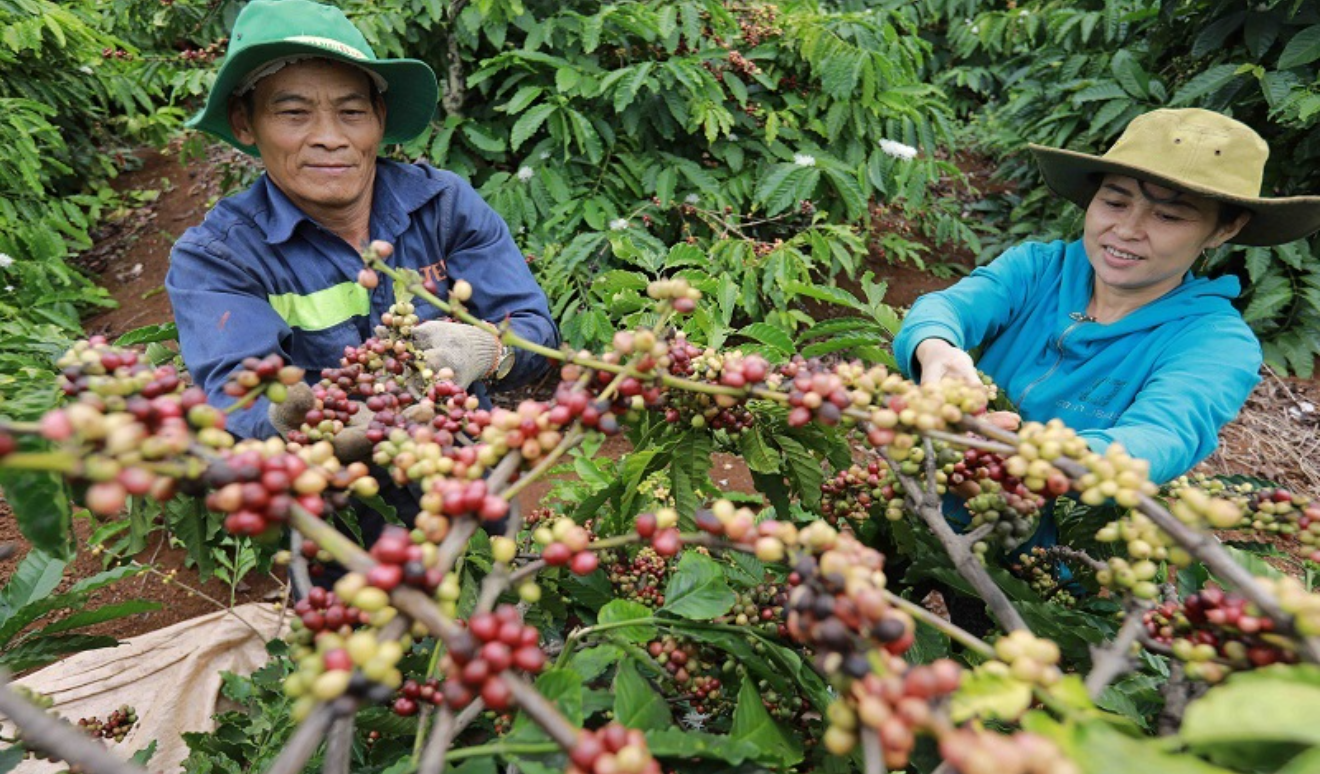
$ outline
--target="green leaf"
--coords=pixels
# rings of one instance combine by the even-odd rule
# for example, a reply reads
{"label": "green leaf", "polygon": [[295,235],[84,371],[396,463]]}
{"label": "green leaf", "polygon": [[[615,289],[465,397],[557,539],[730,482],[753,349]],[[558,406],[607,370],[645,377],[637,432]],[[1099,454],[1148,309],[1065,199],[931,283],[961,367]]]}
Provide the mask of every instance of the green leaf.
{"label": "green leaf", "polygon": [[83,611],[43,628],[38,634],[45,636],[142,613],[161,609],[161,603],[144,600],[130,600],[120,603],[108,605],[96,609]]}
{"label": "green leaf", "polygon": [[709,478],[710,458],[715,444],[708,432],[690,432],[683,436],[673,448],[670,475],[675,508],[680,516],[680,528],[688,528],[695,524],[694,519],[695,512],[701,503],[700,490],[711,486]]}
{"label": "green leaf", "polygon": [[0,665],[16,672],[45,666],[58,660],[67,654],[102,648],[113,647],[119,644],[114,637],[71,634],[29,639],[0,655]]}
{"label": "green leaf", "polygon": [[1113,774],[1117,772],[1158,772],[1162,774],[1229,774],[1228,770],[1204,762],[1190,755],[1165,753],[1161,748],[1162,740],[1133,738],[1115,730],[1109,723],[1092,721],[1077,727],[1071,757],[1081,768],[1085,774]]}
{"label": "green leaf", "polygon": [[593,681],[608,669],[618,664],[625,656],[624,651],[618,646],[611,644],[605,644],[583,649],[573,655],[568,665],[573,671],[579,675],[584,683]]}
{"label": "green leaf", "polygon": [[758,749],[756,757],[758,761],[771,763],[786,767],[794,765],[803,759],[803,752],[799,743],[786,735],[766,710],[755,687],[750,680],[744,680],[740,689],[729,736],[736,742],[748,742]]}
{"label": "green leaf", "polygon": [[768,216],[777,214],[797,202],[796,191],[801,178],[808,168],[799,166],[793,163],[781,163],[772,168],[760,181],[755,192],[755,199],[765,205]]}
{"label": "green leaf", "polygon": [[[626,621],[639,620],[650,620],[653,616],[652,610],[643,604],[634,601],[622,599],[614,599],[601,608],[597,620],[598,624],[615,624]],[[646,643],[655,638],[657,631],[654,624],[646,623],[612,629],[607,632],[610,637],[622,639],[638,644]]]}
{"label": "green leaf", "polygon": [[66,593],[70,595],[94,592],[123,579],[135,576],[147,571],[148,567],[140,565],[123,565],[80,580],[73,584]]}
{"label": "green leaf", "polygon": [[138,328],[126,333],[114,341],[114,346],[123,347],[141,344],[178,340],[178,331],[175,323],[169,323],[149,325]]}
{"label": "green leaf", "polygon": [[18,765],[24,761],[27,753],[25,749],[20,745],[16,746],[12,746],[0,751],[0,774],[6,774],[16,769]]}
{"label": "green leaf", "polygon": [[769,323],[757,322],[749,325],[739,330],[738,334],[757,341],[770,347],[784,357],[790,356],[794,353],[795,349],[791,335],[783,329]]}
{"label": "green leaf", "polygon": [[797,295],[803,295],[814,299],[864,312],[868,310],[849,292],[840,288],[812,284],[794,281],[788,284],[785,288],[787,292]]}
{"label": "green leaf", "polygon": [[519,113],[525,109],[539,96],[543,93],[544,89],[539,86],[524,86],[518,90],[508,102],[495,108],[496,110],[509,113],[511,115]]}
{"label": "green leaf", "polygon": [[632,661],[625,661],[619,668],[613,682],[615,720],[630,728],[645,730],[652,728],[662,728],[672,726],[673,720],[665,699],[652,686],[649,682],[638,673]]}
{"label": "green leaf", "polygon": [[1217,91],[1225,86],[1237,76],[1237,66],[1230,64],[1225,64],[1207,69],[1182,85],[1175,94],[1171,104],[1178,105],[1189,105],[1204,96]]}
{"label": "green leaf", "polygon": [[737,766],[747,760],[757,759],[760,749],[750,742],[698,731],[686,731],[672,726],[658,730],[646,730],[647,745],[651,753],[657,757],[670,758],[696,758],[722,761]]}
{"label": "green leaf", "polygon": [[1244,321],[1251,323],[1269,319],[1284,309],[1293,297],[1292,284],[1284,274],[1270,274],[1258,285],[1253,290],[1250,303],[1243,312]]}
{"label": "green leaf", "polygon": [[1320,58],[1320,24],[1313,24],[1293,36],[1286,45],[1276,65],[1277,70],[1286,70],[1309,64]]}
{"label": "green leaf", "polygon": [[[68,559],[73,556],[70,548],[71,508],[63,481],[57,474],[15,469],[0,469],[0,485],[17,521],[23,536],[37,548],[59,559]],[[19,441],[19,448],[24,451],[39,453],[47,447],[35,439],[25,438]]]}
{"label": "green leaf", "polygon": [[749,469],[754,472],[768,474],[780,473],[783,462],[777,450],[768,443],[762,433],[762,428],[758,425],[753,425],[742,433],[739,440],[740,450]]}
{"label": "green leaf", "polygon": [[[1300,747],[1320,746],[1320,727],[1308,713],[1297,711],[1303,707],[1320,707],[1320,669],[1312,666],[1302,667],[1279,666],[1253,672],[1247,680],[1237,680],[1234,675],[1188,707],[1179,734],[1181,740],[1195,750],[1230,767],[1273,768],[1297,753]],[[1312,680],[1298,679],[1309,673]]]}
{"label": "green leaf", "polygon": [[820,463],[801,443],[787,436],[776,436],[774,440],[779,446],[788,465],[788,472],[805,507],[812,510],[819,505],[821,497],[820,487],[826,477],[821,468]]}
{"label": "green leaf", "polygon": [[728,585],[718,564],[710,557],[693,552],[686,552],[666,585],[664,610],[679,616],[696,620],[710,620],[728,612],[736,600],[736,596]]}
{"label": "green leaf", "polygon": [[542,103],[524,113],[515,123],[510,133],[510,146],[515,151],[532,136],[536,133],[548,117],[558,109],[558,105]]}
{"label": "green leaf", "polygon": [[25,556],[10,580],[0,592],[0,618],[8,618],[12,613],[49,594],[56,588],[62,578],[66,563],[39,549],[33,549]]}
{"label": "green leaf", "polygon": [[1301,753],[1291,760],[1282,768],[1274,774],[1320,774],[1320,747],[1314,747]]}

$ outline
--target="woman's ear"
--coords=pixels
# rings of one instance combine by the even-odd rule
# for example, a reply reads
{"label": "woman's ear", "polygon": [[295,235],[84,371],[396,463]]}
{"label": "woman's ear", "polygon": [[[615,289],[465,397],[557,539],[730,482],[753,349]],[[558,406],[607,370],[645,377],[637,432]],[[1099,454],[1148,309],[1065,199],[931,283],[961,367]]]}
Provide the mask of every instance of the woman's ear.
{"label": "woman's ear", "polygon": [[1220,225],[1207,243],[1206,248],[1215,248],[1230,240],[1240,232],[1251,219],[1251,213],[1248,211],[1243,211],[1232,221],[1226,224]]}

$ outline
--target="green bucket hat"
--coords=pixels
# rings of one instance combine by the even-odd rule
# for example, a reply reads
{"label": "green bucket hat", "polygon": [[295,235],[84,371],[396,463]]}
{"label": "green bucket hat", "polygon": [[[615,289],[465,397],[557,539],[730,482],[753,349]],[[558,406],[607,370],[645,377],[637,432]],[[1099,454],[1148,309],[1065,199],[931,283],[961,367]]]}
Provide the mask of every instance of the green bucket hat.
{"label": "green bucket hat", "polygon": [[405,142],[421,133],[435,114],[439,93],[436,75],[426,63],[410,59],[378,59],[362,34],[338,8],[304,0],[253,0],[242,9],[235,22],[226,56],[202,111],[187,122],[188,127],[208,132],[252,155],[259,155],[256,146],[242,144],[233,136],[228,117],[228,100],[255,71],[274,61],[291,57],[320,57],[349,63],[371,73],[378,84],[383,81],[382,97],[387,108],[384,142]]}
{"label": "green bucket hat", "polygon": [[1212,111],[1195,108],[1153,110],[1133,119],[1120,137],[1102,157],[1030,144],[1048,186],[1057,194],[1087,209],[1105,174],[1123,175],[1235,205],[1251,212],[1251,220],[1230,242],[1259,246],[1277,245],[1299,239],[1320,230],[1320,196],[1264,198],[1260,195],[1269,145],[1247,125]]}

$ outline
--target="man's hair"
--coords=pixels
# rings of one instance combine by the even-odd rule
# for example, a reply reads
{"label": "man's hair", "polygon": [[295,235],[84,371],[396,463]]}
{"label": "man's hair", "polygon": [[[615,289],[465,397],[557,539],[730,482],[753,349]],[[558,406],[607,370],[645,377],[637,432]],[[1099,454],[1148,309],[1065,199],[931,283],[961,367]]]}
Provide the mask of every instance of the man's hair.
{"label": "man's hair", "polygon": [[[238,99],[248,120],[251,121],[256,111],[255,97],[256,89],[252,87],[242,94]],[[382,93],[371,76],[364,72],[363,76],[367,82],[369,91],[368,96],[373,112],[378,113],[378,107],[382,102]],[[329,58],[324,61],[337,61]]]}

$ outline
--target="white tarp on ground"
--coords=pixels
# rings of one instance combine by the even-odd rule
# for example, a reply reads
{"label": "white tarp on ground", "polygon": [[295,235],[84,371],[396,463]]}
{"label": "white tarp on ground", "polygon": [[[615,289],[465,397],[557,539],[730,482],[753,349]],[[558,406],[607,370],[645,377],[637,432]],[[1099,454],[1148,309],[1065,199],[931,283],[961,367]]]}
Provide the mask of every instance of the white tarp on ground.
{"label": "white tarp on ground", "polygon": [[[248,675],[268,661],[265,643],[282,635],[288,619],[271,603],[252,603],[186,621],[123,641],[118,647],[82,652],[14,682],[52,698],[52,711],[74,723],[81,718],[104,718],[124,704],[136,709],[139,720],[121,743],[109,743],[109,751],[125,760],[155,739],[158,747],[147,768],[153,773],[174,774],[189,752],[181,734],[213,730],[211,716],[217,712],[222,671]],[[65,770],[66,765],[28,759],[15,770],[19,774],[41,774]]]}

